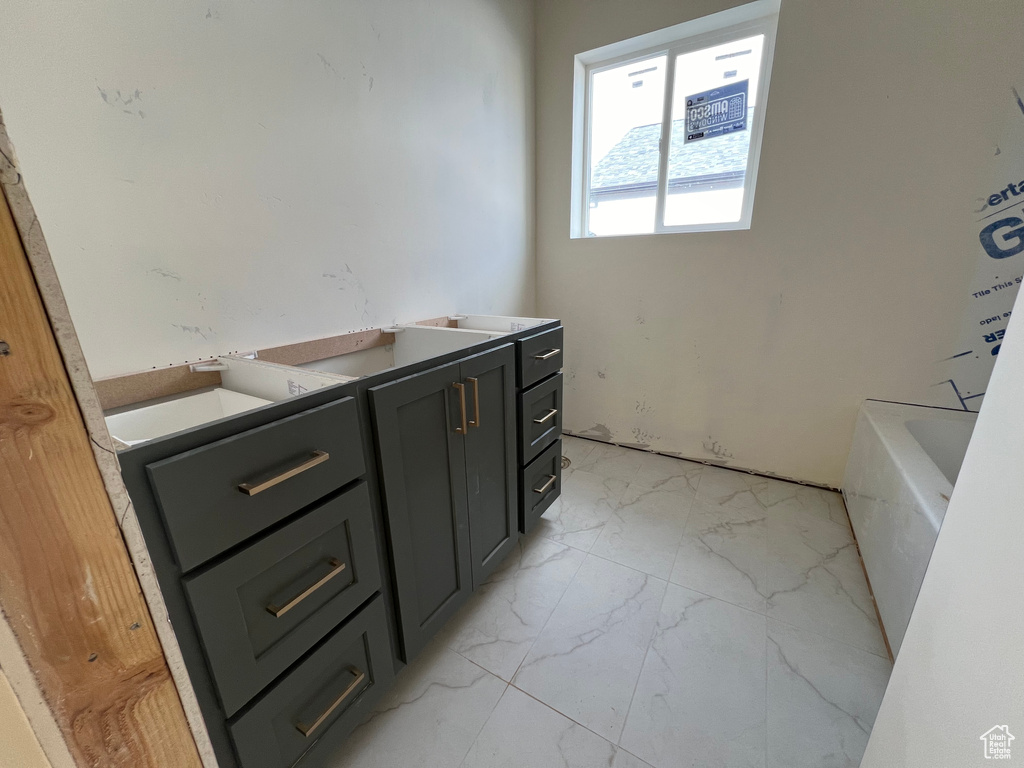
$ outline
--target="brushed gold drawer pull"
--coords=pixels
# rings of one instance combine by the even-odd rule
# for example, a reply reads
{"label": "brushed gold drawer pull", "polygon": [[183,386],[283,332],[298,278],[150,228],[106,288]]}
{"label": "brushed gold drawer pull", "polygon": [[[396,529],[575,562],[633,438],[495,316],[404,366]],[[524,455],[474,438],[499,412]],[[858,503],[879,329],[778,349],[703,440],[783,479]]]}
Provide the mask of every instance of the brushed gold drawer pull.
{"label": "brushed gold drawer pull", "polygon": [[539,494],[544,494],[555,482],[557,478],[555,475],[548,475],[549,479],[539,488],[534,488],[533,491]]}
{"label": "brushed gold drawer pull", "polygon": [[547,360],[557,355],[562,351],[559,348],[555,348],[545,353],[533,356],[535,360]]}
{"label": "brushed gold drawer pull", "polygon": [[467,422],[467,417],[465,391],[465,385],[461,383],[457,382],[452,385],[459,392],[460,408],[460,418],[461,426],[455,428],[455,432],[459,434],[466,435],[468,431]]}
{"label": "brushed gold drawer pull", "polygon": [[327,461],[330,457],[328,452],[316,450],[309,459],[299,465],[263,482],[255,484],[249,483],[243,483],[238,486],[239,490],[249,496],[255,495]]}
{"label": "brushed gold drawer pull", "polygon": [[365,679],[365,673],[355,667],[351,666],[346,669],[354,678],[342,693],[312,724],[308,725],[301,722],[296,724],[296,728],[307,738],[311,736],[314,732],[352,693]]}
{"label": "brushed gold drawer pull", "polygon": [[479,382],[478,378],[471,377],[467,377],[467,381],[471,383],[473,387],[474,407],[474,418],[468,421],[469,426],[480,427],[480,405]]}
{"label": "brushed gold drawer pull", "polygon": [[548,421],[558,413],[558,409],[550,409],[547,414],[542,417],[538,419],[533,419],[534,423],[538,424],[542,424]]}
{"label": "brushed gold drawer pull", "polygon": [[346,564],[340,561],[336,558],[330,558],[327,563],[331,566],[331,570],[324,576],[312,585],[280,607],[273,604],[267,606],[267,611],[276,617],[280,617],[289,611],[320,588],[337,575],[346,569]]}

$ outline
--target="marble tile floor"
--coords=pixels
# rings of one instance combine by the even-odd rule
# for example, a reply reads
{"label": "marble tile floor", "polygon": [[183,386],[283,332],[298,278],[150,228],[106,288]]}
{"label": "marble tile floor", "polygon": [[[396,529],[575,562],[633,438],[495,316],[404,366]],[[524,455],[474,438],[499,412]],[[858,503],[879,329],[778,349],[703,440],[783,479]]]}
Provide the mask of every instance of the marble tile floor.
{"label": "marble tile floor", "polygon": [[573,462],[563,475],[563,494],[505,564],[399,677],[374,714],[353,733],[336,768],[589,768],[600,766],[615,768],[838,768],[859,765],[891,668],[840,495],[836,493],[566,436],[563,453]]}

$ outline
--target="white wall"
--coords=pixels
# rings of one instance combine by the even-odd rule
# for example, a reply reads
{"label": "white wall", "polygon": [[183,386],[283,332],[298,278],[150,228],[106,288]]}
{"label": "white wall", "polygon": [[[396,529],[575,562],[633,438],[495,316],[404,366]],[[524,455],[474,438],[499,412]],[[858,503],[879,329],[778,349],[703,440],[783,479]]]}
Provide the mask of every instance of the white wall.
{"label": "white wall", "polygon": [[1019,480],[1024,459],[1024,303],[1019,299],[947,512],[862,763],[862,768],[929,768],[986,765],[980,736],[996,725],[1007,725],[1013,736],[1011,766],[1024,757],[1024,661],[1021,654],[1024,623],[1024,497]]}
{"label": "white wall", "polygon": [[4,672],[0,668],[0,768],[50,768],[50,764],[42,750],[31,728],[28,720]]}
{"label": "white wall", "polygon": [[997,128],[985,121],[1013,104],[1010,88],[1024,15],[1021,0],[860,0],[783,0],[752,225],[749,231],[570,240],[570,176],[573,58],[577,53],[731,7],[735,0],[655,0],[629,4],[616,0],[562,0],[537,4],[537,229],[539,313],[565,322],[567,354],[566,426],[570,431],[829,485],[840,483],[859,403],[866,398],[949,403],[949,369],[938,362],[956,353],[979,248],[975,211],[991,180],[977,171],[997,152]]}
{"label": "white wall", "polygon": [[92,372],[99,377],[457,311],[526,314],[534,312],[533,203],[533,20],[529,0],[313,0],[306,2],[219,0],[145,3],[12,0],[4,3],[0,35],[0,102]]}

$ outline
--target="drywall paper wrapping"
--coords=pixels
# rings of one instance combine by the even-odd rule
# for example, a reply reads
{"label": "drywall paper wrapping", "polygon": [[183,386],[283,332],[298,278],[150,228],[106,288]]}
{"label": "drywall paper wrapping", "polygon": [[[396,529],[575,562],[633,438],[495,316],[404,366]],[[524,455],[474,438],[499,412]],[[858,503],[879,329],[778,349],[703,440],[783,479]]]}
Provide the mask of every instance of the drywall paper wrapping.
{"label": "drywall paper wrapping", "polygon": [[995,149],[989,169],[982,177],[988,185],[977,191],[968,213],[970,225],[977,234],[975,257],[978,263],[975,277],[969,289],[970,295],[959,346],[952,357],[951,376],[940,388],[942,404],[976,412],[980,408],[1024,273],[1024,103],[1017,88],[1011,91],[995,115],[1001,118],[1008,111],[1005,134]]}

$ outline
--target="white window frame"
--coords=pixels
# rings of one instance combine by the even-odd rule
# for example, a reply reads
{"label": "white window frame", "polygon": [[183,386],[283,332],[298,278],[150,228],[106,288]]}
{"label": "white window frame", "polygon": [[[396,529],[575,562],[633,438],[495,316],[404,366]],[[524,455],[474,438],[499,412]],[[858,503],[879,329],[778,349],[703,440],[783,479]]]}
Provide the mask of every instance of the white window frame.
{"label": "white window frame", "polygon": [[[751,3],[579,54],[575,58],[572,153],[572,195],[570,238],[586,238],[589,227],[591,88],[594,74],[627,63],[665,54],[666,65],[654,234],[738,230],[750,229],[781,0],[759,0]],[[740,220],[733,222],[665,226],[664,221],[667,193],[669,152],[665,151],[671,136],[675,62],[677,56],[757,34],[765,35],[753,120],[749,128],[751,132]],[[638,236],[653,233],[636,233],[628,235],[606,235],[594,237]]]}

